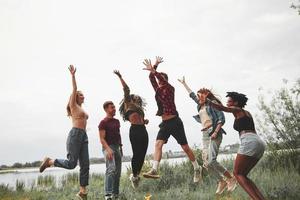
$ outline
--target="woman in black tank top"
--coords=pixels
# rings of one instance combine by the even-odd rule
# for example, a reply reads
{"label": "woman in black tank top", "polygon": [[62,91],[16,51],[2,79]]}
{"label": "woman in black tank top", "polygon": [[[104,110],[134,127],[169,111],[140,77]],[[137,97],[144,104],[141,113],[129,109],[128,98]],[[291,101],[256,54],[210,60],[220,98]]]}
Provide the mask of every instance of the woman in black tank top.
{"label": "woman in black tank top", "polygon": [[131,143],[132,149],[133,154],[131,162],[132,169],[132,173],[130,176],[130,180],[132,184],[133,188],[137,188],[139,184],[140,180],[139,173],[140,175],[145,158],[148,146],[148,133],[146,129],[145,125],[148,124],[148,120],[143,118],[145,117],[144,111],[146,103],[141,97],[135,94],[131,94],[128,86],[122,77],[121,73],[116,70],[114,72],[119,78],[123,87],[124,93],[124,97],[121,103],[119,111],[121,116],[123,117],[124,121],[129,121],[131,124],[129,134],[129,138]]}
{"label": "woman in black tank top", "polygon": [[255,127],[253,119],[250,114],[249,112],[243,110],[244,112],[244,116],[237,118],[236,117],[234,123],[233,128],[238,131],[240,135],[244,133],[249,132],[255,133]]}
{"label": "woman in black tank top", "polygon": [[[207,100],[213,107],[221,111],[228,112],[233,114],[235,118],[234,125],[234,129],[238,131],[241,138],[242,136],[247,133],[254,135],[256,137],[255,125],[252,117],[250,113],[243,109],[247,102],[248,98],[243,94],[235,92],[227,92],[227,96],[228,98],[227,103],[227,107],[220,104],[215,103],[208,99]],[[251,156],[238,153],[235,160],[234,169],[234,174],[238,182],[249,195],[252,199],[259,200],[264,200],[265,198],[251,179],[247,177],[247,176],[252,169],[257,163],[259,161],[260,157]],[[244,148],[248,148],[246,143]],[[264,152],[264,148],[262,148],[262,153]],[[260,142],[258,138],[258,144]]]}

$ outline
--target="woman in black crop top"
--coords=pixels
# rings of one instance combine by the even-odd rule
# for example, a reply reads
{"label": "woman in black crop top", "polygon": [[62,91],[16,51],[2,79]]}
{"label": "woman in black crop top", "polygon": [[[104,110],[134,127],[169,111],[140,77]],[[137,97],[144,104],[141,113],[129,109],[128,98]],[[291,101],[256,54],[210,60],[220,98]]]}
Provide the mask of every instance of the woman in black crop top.
{"label": "woman in black crop top", "polygon": [[238,182],[249,195],[252,199],[259,200],[263,200],[265,199],[262,194],[252,180],[247,177],[247,176],[252,169],[257,163],[263,155],[265,148],[265,144],[256,133],[254,122],[252,117],[250,113],[243,109],[247,102],[248,98],[243,94],[235,92],[227,92],[227,96],[228,98],[227,103],[227,107],[220,104],[215,103],[208,99],[207,100],[213,107],[217,109],[225,112],[229,112],[233,114],[235,118],[234,125],[234,129],[238,131],[240,136],[241,143],[240,148],[236,157],[234,167],[234,174]]}
{"label": "woman in black crop top", "polygon": [[129,121],[131,124],[129,136],[132,147],[133,155],[131,162],[132,166],[132,173],[130,176],[130,180],[134,188],[138,187],[139,182],[140,180],[139,175],[141,171],[144,161],[148,146],[148,134],[145,125],[149,121],[144,119],[144,111],[145,103],[140,96],[134,94],[130,94],[130,90],[128,86],[125,81],[124,81],[120,72],[115,70],[114,72],[119,78],[122,84],[124,92],[124,97],[121,103],[120,109],[119,110],[121,115],[125,121]]}

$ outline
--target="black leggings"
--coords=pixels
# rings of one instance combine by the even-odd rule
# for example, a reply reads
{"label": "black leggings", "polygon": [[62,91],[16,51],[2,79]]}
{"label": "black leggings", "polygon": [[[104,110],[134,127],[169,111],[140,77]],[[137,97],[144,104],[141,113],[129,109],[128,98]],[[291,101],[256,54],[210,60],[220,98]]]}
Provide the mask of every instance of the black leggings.
{"label": "black leggings", "polygon": [[132,167],[132,171],[134,176],[140,175],[139,174],[142,168],[147,150],[148,146],[148,134],[145,125],[138,125],[132,124],[130,128],[130,135],[129,133],[130,141],[132,146],[133,156],[131,161]]}

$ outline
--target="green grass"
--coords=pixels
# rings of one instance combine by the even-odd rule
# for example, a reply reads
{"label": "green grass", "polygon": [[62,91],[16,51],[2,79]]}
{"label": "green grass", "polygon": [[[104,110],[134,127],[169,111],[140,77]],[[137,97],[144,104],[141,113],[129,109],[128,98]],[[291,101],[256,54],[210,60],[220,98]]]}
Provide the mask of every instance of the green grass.
{"label": "green grass", "polygon": [[[228,200],[239,200],[250,199],[240,186],[232,193],[225,193],[221,196],[215,196],[216,184],[216,180],[205,173],[204,183],[200,184],[195,184],[192,182],[193,178],[193,169],[190,162],[184,162],[181,164],[172,166],[164,162],[160,167],[161,179],[157,180],[142,179],[139,188],[135,190],[131,187],[128,177],[130,169],[121,176],[120,196],[120,200],[142,200],[146,194],[150,193],[152,196],[151,200],[175,200],[179,199],[186,200],[209,200],[213,199]],[[272,158],[273,155],[268,155],[263,157],[262,161],[254,168],[250,174],[250,178],[254,181],[261,190],[268,200],[291,200],[300,199],[300,181],[299,162],[286,162],[290,159],[292,161],[298,158],[298,155],[276,155],[276,159]],[[20,182],[16,185],[16,191],[6,185],[0,185],[0,200],[56,200],[73,199],[78,190],[78,174],[71,173],[63,177],[57,184],[55,177],[49,176],[39,177],[37,181],[37,185],[28,189],[24,189],[24,183]],[[103,199],[104,194],[103,190],[104,186],[104,176],[100,174],[90,174],[89,199],[94,200]],[[232,172],[233,164],[233,160],[227,160],[222,163]],[[147,161],[142,169],[146,171],[151,167]],[[200,152],[196,152],[197,156],[201,164],[200,156]]]}

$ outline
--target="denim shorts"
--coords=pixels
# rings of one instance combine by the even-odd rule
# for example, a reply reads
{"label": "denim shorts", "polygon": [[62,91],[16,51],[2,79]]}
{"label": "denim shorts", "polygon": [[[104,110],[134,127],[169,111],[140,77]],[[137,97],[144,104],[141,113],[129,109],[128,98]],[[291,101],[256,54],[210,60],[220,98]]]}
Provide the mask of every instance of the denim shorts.
{"label": "denim shorts", "polygon": [[265,144],[257,134],[249,132],[249,133],[242,134],[240,137],[241,142],[240,147],[238,153],[239,154],[250,156],[259,159],[263,156],[265,149]]}

